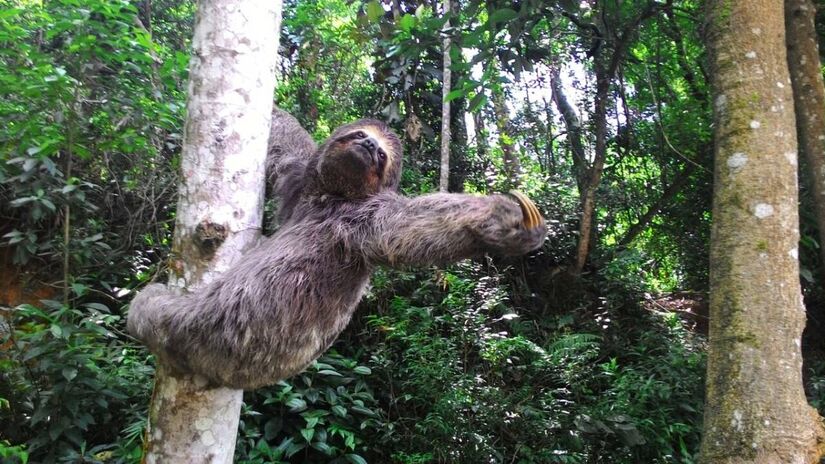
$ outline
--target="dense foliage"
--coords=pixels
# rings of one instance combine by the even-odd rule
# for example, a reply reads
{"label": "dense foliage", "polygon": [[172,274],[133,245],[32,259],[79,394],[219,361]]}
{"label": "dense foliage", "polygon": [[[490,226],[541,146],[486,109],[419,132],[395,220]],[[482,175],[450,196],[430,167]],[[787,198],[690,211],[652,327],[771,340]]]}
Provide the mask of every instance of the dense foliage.
{"label": "dense foliage", "polygon": [[[246,393],[236,452],[237,462],[556,463],[694,462],[700,432],[704,373],[703,302],[706,289],[711,173],[710,120],[698,2],[510,2],[467,0],[447,19],[428,2],[400,1],[285,1],[277,105],[293,113],[320,140],[339,124],[366,115],[388,120],[405,139],[404,193],[414,195],[431,191],[438,182],[441,85],[441,33],[446,25],[459,49],[454,57],[451,190],[486,193],[517,186],[535,199],[552,228],[544,248],[531,257],[508,261],[485,258],[442,269],[379,271],[351,326],[332,349],[302,374],[272,387]],[[10,286],[0,298],[0,382],[0,461],[5,462],[139,462],[154,360],[124,332],[124,317],[131,295],[150,279],[162,279],[175,206],[176,172],[182,131],[188,51],[194,11],[192,2],[108,0],[0,1],[0,273]],[[803,216],[802,273],[811,307],[822,301],[813,218]],[[568,272],[580,238],[581,197],[592,188],[597,194],[591,250],[581,274]],[[809,390],[814,405],[825,409],[825,363],[811,354]],[[821,338],[811,335],[806,351],[821,354]],[[504,161],[516,156],[516,172]]]}

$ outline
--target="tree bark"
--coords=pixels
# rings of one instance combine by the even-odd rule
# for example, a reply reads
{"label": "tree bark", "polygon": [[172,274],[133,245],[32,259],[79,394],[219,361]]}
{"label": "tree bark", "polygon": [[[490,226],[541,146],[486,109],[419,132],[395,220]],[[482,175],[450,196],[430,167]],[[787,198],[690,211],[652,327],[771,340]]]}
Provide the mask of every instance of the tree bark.
{"label": "tree bark", "polygon": [[586,157],[581,122],[574,108],[569,102],[564,92],[558,69],[552,69],[550,76],[550,81],[552,92],[552,98],[563,119],[565,125],[567,141],[570,145],[573,163],[579,195],[582,196],[584,184],[584,177],[588,167]]}
{"label": "tree bark", "polygon": [[[449,28],[450,24],[448,19],[445,25],[443,44],[443,73],[442,96],[442,114],[441,137],[441,160],[439,190],[447,193],[449,184],[450,154],[450,140],[451,136],[450,125],[450,102],[446,99],[451,90],[451,39],[449,35]],[[443,9],[443,14],[448,17],[451,13],[450,0],[444,0]]]}
{"label": "tree bark", "polygon": [[708,34],[714,107],[715,172],[710,264],[710,327],[704,433],[700,454],[702,463],[813,463],[819,461],[822,430],[819,416],[808,404],[803,391],[800,339],[806,318],[799,283],[796,130],[786,57],[783,3],[779,0],[712,0],[707,3]]}
{"label": "tree bark", "polygon": [[[596,244],[595,229],[596,198],[607,155],[607,113],[611,84],[627,49],[643,21],[651,17],[657,12],[660,5],[652,1],[646,3],[635,17],[623,27],[621,33],[612,38],[613,46],[612,53],[606,55],[604,50],[609,49],[606,44],[601,44],[592,60],[596,81],[593,117],[594,138],[593,161],[579,180],[580,203],[582,212],[579,227],[579,240],[572,265],[567,270],[569,274],[576,276],[581,274],[588,259],[592,244]],[[566,16],[578,25],[582,26],[581,22],[570,16]],[[604,10],[595,16],[604,18]]]}
{"label": "tree bark", "polygon": [[819,233],[821,260],[825,264],[825,88],[821,71],[816,29],[814,25],[816,10],[812,0],[785,0],[786,40],[790,75],[793,89],[799,147],[811,176],[814,209]]}
{"label": "tree bark", "polygon": [[[264,166],[272,105],[282,2],[266,0],[201,0],[198,5],[194,34],[182,159],[182,172],[176,223],[169,285],[192,290],[207,283],[238,260],[259,238],[263,212]],[[174,377],[159,364],[149,414],[144,462],[232,463],[242,397],[241,390],[204,388],[205,381],[197,376]]]}
{"label": "tree bark", "polygon": [[594,107],[593,120],[595,141],[594,146],[594,159],[583,179],[580,191],[582,212],[579,227],[579,239],[574,261],[569,271],[572,275],[580,275],[587,261],[593,236],[593,225],[595,217],[596,195],[603,171],[607,153],[607,103],[612,73],[597,61],[595,66],[596,70],[596,94],[594,100]]}
{"label": "tree bark", "polygon": [[504,91],[499,84],[492,89],[493,102],[493,107],[496,118],[496,123],[502,155],[507,187],[507,189],[520,187],[521,168],[520,163],[512,135],[511,136],[510,118],[505,99]]}

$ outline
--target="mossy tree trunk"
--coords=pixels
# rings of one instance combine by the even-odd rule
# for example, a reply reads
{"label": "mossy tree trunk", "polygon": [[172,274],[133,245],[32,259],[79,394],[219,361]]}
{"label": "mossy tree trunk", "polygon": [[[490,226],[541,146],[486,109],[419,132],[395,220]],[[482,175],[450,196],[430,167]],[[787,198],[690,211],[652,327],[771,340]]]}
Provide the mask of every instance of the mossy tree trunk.
{"label": "mossy tree trunk", "polygon": [[710,337],[704,431],[700,457],[702,463],[818,463],[821,428],[819,417],[807,402],[803,391],[800,340],[806,317],[799,284],[796,131],[792,96],[786,58],[784,12],[782,0],[710,0],[707,4],[707,26],[713,88],[715,144],[715,172],[710,280]]}
{"label": "mossy tree trunk", "polygon": [[787,31],[786,41],[788,53],[788,61],[793,91],[800,152],[804,160],[810,176],[813,195],[813,204],[819,232],[819,239],[822,262],[825,265],[825,197],[825,86],[823,82],[815,22],[816,10],[812,0],[785,0],[785,19]]}
{"label": "mossy tree trunk", "polygon": [[[245,250],[257,243],[261,229],[264,185],[264,167],[272,106],[282,2],[266,0],[201,0],[198,4],[192,49],[186,121],[181,166],[182,172],[169,285],[191,290],[207,283],[238,260]],[[211,389],[197,376],[175,377],[159,364],[149,414],[144,463],[232,463],[243,391],[224,388]]]}

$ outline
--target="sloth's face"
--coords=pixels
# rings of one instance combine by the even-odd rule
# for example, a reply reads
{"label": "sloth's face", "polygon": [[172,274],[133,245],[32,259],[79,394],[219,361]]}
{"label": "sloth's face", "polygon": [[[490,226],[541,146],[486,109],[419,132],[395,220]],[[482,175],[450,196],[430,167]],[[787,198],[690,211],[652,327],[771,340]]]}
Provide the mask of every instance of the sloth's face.
{"label": "sloth's face", "polygon": [[360,124],[356,123],[337,130],[324,146],[318,168],[322,185],[326,192],[348,198],[362,198],[378,193],[382,188],[393,187],[396,182],[399,159],[400,144],[393,134],[381,126]]}

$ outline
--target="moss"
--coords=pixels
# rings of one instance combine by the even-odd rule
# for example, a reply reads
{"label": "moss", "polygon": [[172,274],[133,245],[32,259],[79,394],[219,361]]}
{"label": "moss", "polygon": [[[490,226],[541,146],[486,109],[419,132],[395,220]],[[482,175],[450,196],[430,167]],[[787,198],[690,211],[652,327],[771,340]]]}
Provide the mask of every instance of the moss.
{"label": "moss", "polygon": [[733,7],[733,0],[723,0],[719,2],[719,21],[725,22],[729,21],[732,15]]}
{"label": "moss", "polygon": [[751,95],[750,97],[730,98],[728,114],[729,120],[728,127],[731,132],[728,134],[728,138],[735,133],[750,132],[750,122],[755,119],[757,110],[761,111],[760,106],[761,97],[757,95]]}
{"label": "moss", "polygon": [[733,2],[730,0],[719,0],[714,11],[715,15],[712,18],[712,26],[718,31],[729,28],[728,27],[733,10]]}
{"label": "moss", "polygon": [[767,241],[763,240],[759,240],[756,244],[756,250],[760,252],[767,252],[768,250],[768,245]]}
{"label": "moss", "polygon": [[737,330],[734,331],[738,332],[733,334],[736,343],[744,344],[753,348],[761,348],[761,343],[757,336],[753,333],[749,331],[742,331],[741,333]]}
{"label": "moss", "polygon": [[745,203],[742,198],[739,189],[733,189],[728,196],[727,201],[731,206],[735,206],[737,209],[741,209],[745,207]]}

